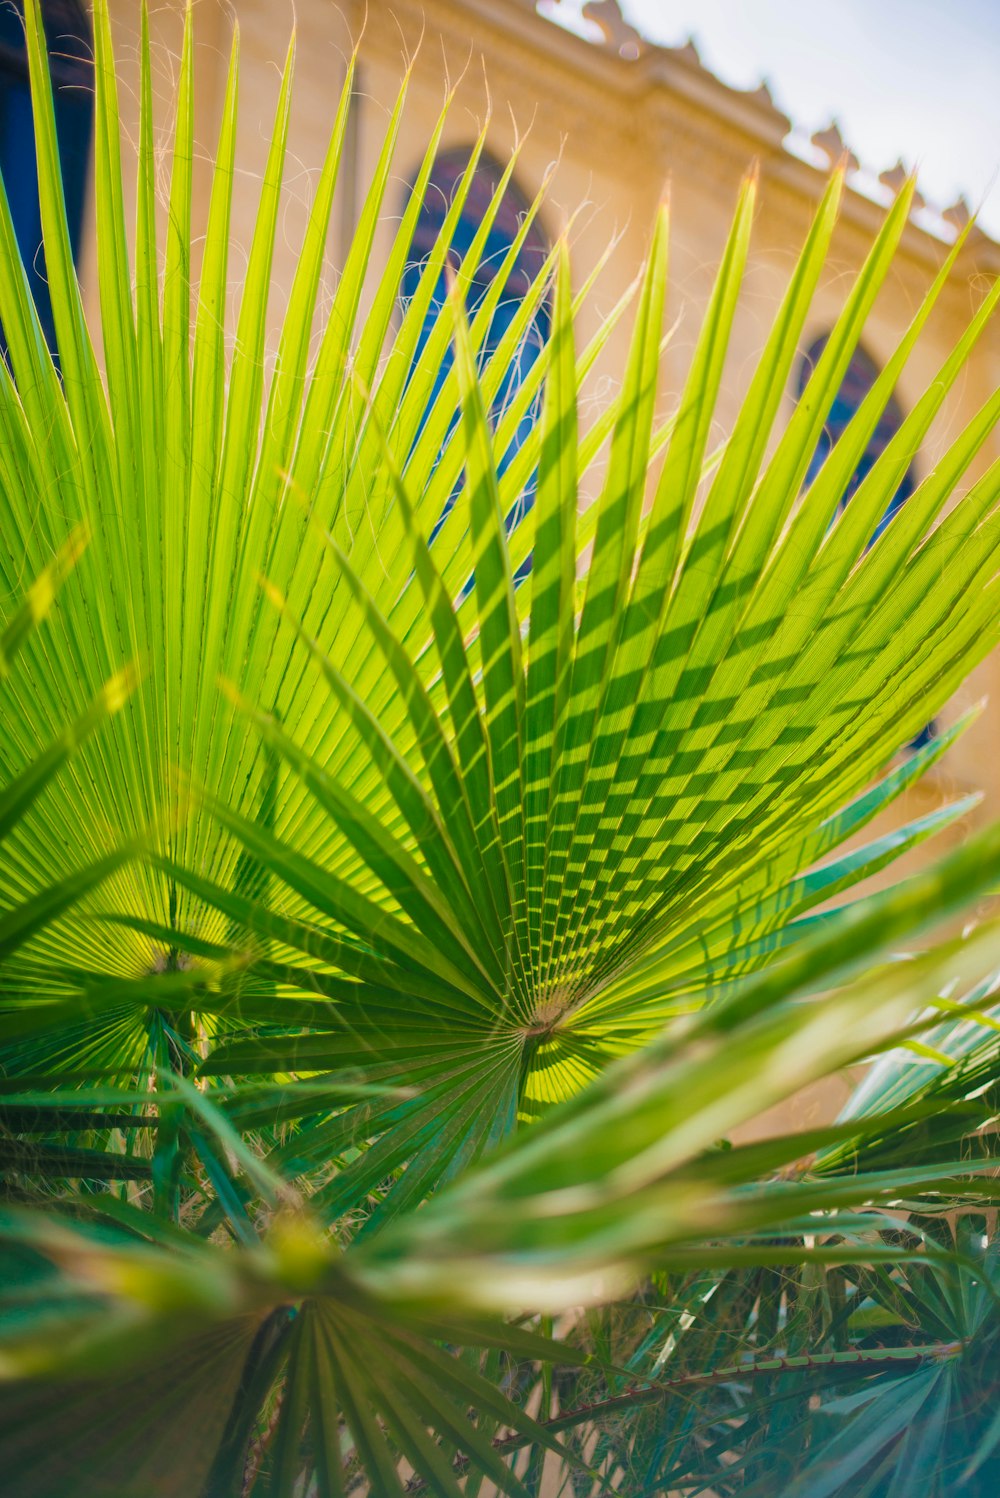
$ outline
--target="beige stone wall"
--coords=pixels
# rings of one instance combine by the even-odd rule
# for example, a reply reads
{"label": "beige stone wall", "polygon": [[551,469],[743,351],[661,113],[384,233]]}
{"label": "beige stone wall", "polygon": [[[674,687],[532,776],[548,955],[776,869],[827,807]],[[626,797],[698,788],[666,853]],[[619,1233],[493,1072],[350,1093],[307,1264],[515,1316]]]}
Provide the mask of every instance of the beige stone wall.
{"label": "beige stone wall", "polygon": [[[310,190],[323,156],[352,41],[360,38],[357,112],[330,239],[331,283],[374,166],[407,58],[415,58],[387,216],[379,231],[375,260],[385,261],[405,192],[440,110],[447,77],[457,85],[444,136],[445,146],[472,141],[491,104],[489,148],[501,161],[523,136],[517,181],[530,199],[555,162],[559,163],[540,218],[550,238],[569,228],[575,279],[582,282],[616,233],[620,241],[580,323],[580,340],[588,338],[641,265],[653,212],[669,180],[673,228],[669,318],[678,324],[662,367],[665,408],[680,389],[743,172],[755,156],[761,163],[762,188],[753,255],[718,421],[721,434],[734,416],[823,183],[823,175],[785,152],[781,143],[786,124],[765,96],[738,94],[721,86],[684,54],[652,51],[630,64],[537,18],[530,0],[361,0],[197,0],[199,142],[210,151],[221,109],[233,12],[241,28],[242,98],[233,227],[238,247],[248,248],[281,67],[294,13],[298,34],[290,177],[274,269],[276,296],[271,318],[276,337],[284,295],[293,273]],[[965,253],[900,383],[899,397],[908,409],[933,377],[1000,261],[998,248],[982,240]],[[870,320],[865,345],[877,361],[885,362],[946,252],[938,240],[910,225],[892,277]],[[828,328],[871,241],[882,210],[849,192],[826,278],[807,329],[808,340]],[[1000,814],[1000,690],[977,727],[947,758],[927,796],[960,786],[982,786],[990,812]],[[995,336],[974,359],[917,460],[921,476],[998,383],[1000,363]],[[181,0],[160,0],[153,13],[158,89],[166,98],[179,47]],[[137,0],[111,0],[123,61],[123,112],[129,129],[133,123]],[[626,330],[614,336],[587,393],[596,400],[615,385],[625,361]],[[998,667],[994,659],[960,693],[960,706],[992,690]],[[211,176],[204,157],[196,175],[196,222],[204,222]],[[240,253],[233,264],[234,295],[238,293]],[[84,279],[94,289],[93,267],[83,264]],[[995,439],[982,463],[1000,455]]]}

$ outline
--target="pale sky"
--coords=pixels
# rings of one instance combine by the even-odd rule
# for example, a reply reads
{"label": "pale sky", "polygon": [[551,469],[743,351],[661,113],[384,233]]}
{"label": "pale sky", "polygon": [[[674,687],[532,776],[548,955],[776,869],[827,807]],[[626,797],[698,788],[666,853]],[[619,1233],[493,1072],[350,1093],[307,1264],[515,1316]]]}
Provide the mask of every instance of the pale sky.
{"label": "pale sky", "polygon": [[[767,78],[778,107],[809,134],[837,117],[846,143],[875,175],[899,158],[920,168],[920,187],[929,202],[942,209],[963,192],[974,209],[982,204],[981,221],[989,233],[1000,239],[1000,0],[620,0],[624,16],[647,37],[666,45],[679,45],[693,35],[703,62],[724,81],[736,87],[754,87]],[[582,5],[582,0],[561,0],[566,9]]]}

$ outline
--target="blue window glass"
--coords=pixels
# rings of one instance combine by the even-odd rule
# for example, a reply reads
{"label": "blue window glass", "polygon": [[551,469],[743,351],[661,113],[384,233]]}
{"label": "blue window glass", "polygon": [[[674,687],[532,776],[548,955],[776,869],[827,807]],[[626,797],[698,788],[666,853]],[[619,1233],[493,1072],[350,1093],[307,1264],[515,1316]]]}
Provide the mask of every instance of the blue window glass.
{"label": "blue window glass", "polygon": [[[24,37],[23,4],[0,4],[0,168],[18,243],[49,347],[55,347],[52,314],[44,263],[32,115]],[[68,224],[74,255],[78,249],[85,199],[92,125],[93,89],[91,25],[81,0],[43,0],[42,9],[54,89],[56,121],[61,158]]]}
{"label": "blue window glass", "polygon": [[[806,479],[807,485],[813,481],[833,447],[837,443],[878,377],[879,371],[873,360],[859,348],[854,355],[827,416],[822,434],[812,457]],[[861,459],[840,500],[838,509],[843,510],[901,425],[903,417],[897,401],[893,396],[885,407]],[[917,486],[912,466],[905,475],[872,537],[876,538]],[[797,395],[801,395],[828,341],[828,335],[823,335],[811,345],[800,365]]]}
{"label": "blue window glass", "polygon": [[[825,421],[822,434],[811,459],[806,479],[807,486],[813,482],[834,446],[840,439],[879,375],[878,366],[861,348],[855,352]],[[850,479],[838,504],[838,513],[842,512],[902,424],[903,414],[894,395],[886,405],[857,467]],[[880,534],[916,488],[915,470],[910,465],[872,535],[870,545]],[[797,395],[801,396],[828,340],[828,335],[823,335],[814,342],[804,356],[799,369]],[[935,724],[931,721],[908,746],[915,749],[930,741],[935,735]]]}
{"label": "blue window glass", "polygon": [[[437,242],[456,189],[468,167],[470,152],[464,148],[441,153],[435,162],[420,211],[400,289],[401,300],[406,304],[416,291],[422,269]],[[546,259],[549,247],[536,220],[532,223],[505,278],[479,359],[485,365],[505,334]],[[491,226],[486,245],[466,288],[467,307],[471,319],[494,284],[522,227],[529,204],[511,182],[506,191]],[[477,164],[450,246],[451,264],[462,265],[503,177],[500,167],[485,154]],[[531,368],[549,335],[552,316],[548,298],[541,301],[515,357],[510,361],[490,412],[493,427]],[[538,399],[525,413],[505,450],[497,455],[499,473],[504,473],[537,417]],[[417,348],[417,358],[446,297],[446,278],[442,271]],[[510,529],[534,502],[533,479],[525,488],[506,520]],[[450,348],[435,378],[430,404],[436,397],[451,367],[453,354]]]}

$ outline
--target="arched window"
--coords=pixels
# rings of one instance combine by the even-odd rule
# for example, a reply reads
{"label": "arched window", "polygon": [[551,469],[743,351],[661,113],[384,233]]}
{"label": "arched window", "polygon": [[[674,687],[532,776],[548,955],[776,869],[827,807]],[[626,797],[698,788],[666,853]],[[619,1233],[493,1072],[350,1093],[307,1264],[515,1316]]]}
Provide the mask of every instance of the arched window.
{"label": "arched window", "polygon": [[[878,377],[879,371],[873,360],[860,347],[855,352],[825,421],[824,428],[810,463],[806,483],[812,483],[834,445],[838,442]],[[901,425],[904,416],[894,395],[889,400],[839,503],[839,511],[845,507]],[[879,524],[872,539],[880,533],[917,486],[912,465],[907,471]],[[797,394],[801,395],[828,341],[828,335],[823,334],[809,347],[800,364]]]}
{"label": "arched window", "polygon": [[[400,298],[405,305],[416,291],[422,270],[439,237],[456,190],[467,169],[471,152],[465,148],[443,151],[436,160],[427,185],[400,288]],[[472,317],[499,275],[529,211],[529,203],[510,182],[492,222],[484,249],[472,271],[466,293],[468,313]],[[479,360],[485,365],[506,332],[545,261],[549,248],[536,218],[529,227],[512,266],[508,269]],[[500,166],[484,153],[477,164],[451,241],[450,260],[455,265],[462,265],[503,178]],[[537,309],[526,334],[499,387],[490,415],[494,424],[536,360],[550,333],[550,304],[545,298]],[[504,472],[537,417],[537,400],[523,417],[512,439],[497,456],[499,472]],[[416,350],[417,358],[446,297],[446,285],[443,271],[428,310],[425,326]],[[533,502],[533,491],[527,490],[507,520],[512,526]],[[430,403],[436,396],[451,366],[453,354],[450,348],[436,377]]]}
{"label": "arched window", "polygon": [[[54,347],[54,328],[42,250],[42,235],[22,3],[11,4],[6,0],[0,7],[0,168],[18,243],[46,338]],[[93,95],[92,41],[91,24],[82,0],[43,0],[42,9],[54,89],[56,119],[68,222],[74,255],[78,250],[86,190],[92,123]]]}
{"label": "arched window", "polygon": [[[806,480],[807,485],[814,480],[832,449],[840,439],[878,377],[880,371],[869,355],[859,348],[855,352],[825,421],[822,434],[810,462]],[[858,464],[839,501],[838,513],[844,509],[902,424],[903,414],[894,395],[886,405]],[[910,465],[870,539],[874,542],[916,488],[915,469]],[[803,357],[799,370],[797,396],[801,396],[828,340],[828,335],[821,335],[810,347]],[[908,746],[917,749],[935,736],[935,724],[931,721]]]}

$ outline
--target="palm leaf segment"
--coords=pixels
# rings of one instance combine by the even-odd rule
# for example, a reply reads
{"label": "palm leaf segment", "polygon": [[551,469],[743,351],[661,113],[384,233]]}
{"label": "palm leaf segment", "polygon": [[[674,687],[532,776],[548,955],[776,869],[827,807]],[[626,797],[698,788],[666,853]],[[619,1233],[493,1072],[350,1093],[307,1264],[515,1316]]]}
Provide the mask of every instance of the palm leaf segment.
{"label": "palm leaf segment", "polygon": [[0,1258],[22,1314],[6,1319],[0,1349],[5,1388],[0,1433],[7,1490],[18,1498],[58,1498],[68,1487],[92,1497],[136,1492],[230,1498],[249,1492],[286,1498],[306,1482],[332,1498],[354,1491],[403,1498],[411,1480],[449,1498],[471,1491],[457,1480],[469,1462],[511,1498],[529,1498],[529,1490],[495,1448],[496,1431],[511,1427],[543,1450],[561,1451],[561,1443],[503,1391],[505,1360],[520,1358],[581,1364],[587,1356],[528,1330],[469,1317],[411,1313],[373,1298],[330,1258],[308,1226],[291,1218],[251,1254],[232,1254],[110,1198],[95,1198],[84,1222],[75,1224],[25,1213],[0,1213]]}
{"label": "palm leaf segment", "polygon": [[[378,1134],[383,1137],[330,1191],[352,1202],[432,1141],[423,1169],[407,1173],[413,1199],[528,1113],[574,1088],[714,987],[773,958],[808,927],[812,908],[893,859],[965,808],[962,802],[840,857],[828,855],[896,798],[949,743],[948,736],[871,785],[872,778],[992,645],[998,628],[992,576],[997,476],[991,469],[943,520],[942,513],[1000,414],[993,396],[874,545],[868,544],[908,464],[993,312],[995,289],[835,525],[838,502],[955,261],[956,246],[858,414],[799,503],[822,423],[905,226],[912,186],[891,209],[791,420],[778,436],[781,402],[837,217],[841,179],[826,190],[736,421],[720,450],[707,451],[750,239],[756,185],[745,185],[677,411],[663,424],[655,416],[667,262],[667,212],[656,225],[621,393],[588,431],[578,433],[578,393],[615,320],[578,356],[565,246],[551,258],[491,358],[478,368],[493,308],[488,294],[467,328],[458,277],[449,310],[422,336],[464,193],[459,193],[405,315],[393,326],[397,291],[440,122],[364,320],[358,313],[403,112],[400,97],[315,356],[310,343],[351,90],[349,77],[334,123],[269,383],[264,381],[268,287],[287,136],[292,54],[285,69],[230,359],[224,334],[239,69],[235,39],[195,311],[191,319],[192,36],[189,20],[180,72],[164,265],[159,273],[149,49],[143,42],[135,253],[124,222],[115,74],[106,4],[96,5],[96,185],[104,377],[86,325],[65,226],[41,23],[35,0],[26,9],[45,238],[63,379],[43,346],[4,202],[0,201],[0,307],[12,364],[0,374],[10,549],[47,561],[67,525],[86,519],[94,540],[81,564],[78,626],[53,664],[56,700],[72,702],[133,658],[144,684],[97,754],[86,746],[62,806],[100,853],[150,827],[157,855],[118,874],[102,897],[105,919],[51,928],[19,983],[51,984],[70,944],[81,981],[108,972],[121,981],[104,1016],[87,1009],[95,1065],[131,1072],[149,1049],[148,973],[168,965],[184,1002],[208,1017],[200,1052],[225,1028],[252,1031],[219,1047],[206,1066],[216,1071],[364,1069],[370,1079],[411,1083],[419,1097],[321,1121],[287,1148],[301,1169]],[[557,262],[552,339],[492,431],[486,416]],[[53,820],[37,817],[19,834],[3,877],[9,891],[59,864]],[[214,962],[241,931],[268,948],[236,994]],[[497,462],[545,381],[542,416],[500,477]],[[599,502],[578,514],[581,482],[609,441]],[[531,481],[539,495],[530,519],[508,536],[502,522]],[[14,1064],[39,1065],[30,1016],[20,1014]],[[263,747],[219,694],[220,676],[256,717]],[[443,353],[454,339],[456,365],[427,412]],[[80,1005],[67,1001],[60,1043],[71,1047]],[[531,580],[515,588],[517,569],[531,555]],[[176,769],[209,794],[192,799]]]}
{"label": "palm leaf segment", "polygon": [[[237,723],[217,687],[221,676],[275,711],[312,748],[336,742],[344,731],[338,706],[321,700],[280,633],[256,580],[266,570],[327,649],[354,629],[350,603],[321,547],[310,543],[305,502],[334,531],[397,624],[410,605],[399,518],[380,474],[381,423],[430,524],[445,509],[462,463],[453,428],[457,381],[447,378],[429,408],[451,322],[425,326],[482,139],[402,319],[396,315],[398,286],[445,117],[435,129],[383,272],[372,278],[368,269],[392,174],[406,91],[397,101],[352,245],[320,329],[326,243],[353,88],[350,68],[330,136],[268,380],[268,293],[287,142],[293,57],[289,51],[230,355],[226,328],[239,68],[235,36],[199,282],[192,280],[193,53],[190,16],[179,71],[165,245],[157,244],[159,149],[154,127],[149,40],[143,40],[136,221],[132,245],[126,228],[115,69],[106,3],[95,6],[95,181],[102,350],[87,327],[67,233],[40,5],[30,0],[25,10],[47,270],[55,309],[58,368],[46,348],[18,251],[6,198],[0,193],[0,315],[10,355],[0,371],[6,584],[44,569],[72,529],[84,523],[92,541],[81,562],[65,640],[50,652],[52,687],[36,715],[38,744],[62,722],[65,703],[81,710],[109,677],[133,662],[143,682],[132,705],[98,748],[83,747],[74,776],[10,844],[0,880],[10,896],[60,872],[66,843],[54,830],[66,822],[97,859],[140,832],[164,853],[192,868],[208,867],[238,889],[260,890],[260,877],[215,821],[192,812],[177,769],[255,815],[275,796],[274,763]],[[15,987],[49,992],[69,950],[81,979],[110,975],[126,984],[180,962],[170,930],[200,933],[207,948],[231,929],[150,863],[131,860],[102,891],[102,911],[129,916],[129,924],[81,920],[46,935]],[[544,268],[481,374],[485,388],[496,392],[546,290],[551,266]],[[147,1052],[142,1006],[128,1022],[117,1012],[97,1062],[129,1072]],[[469,545],[453,521],[440,534],[445,576],[455,592],[472,569]],[[538,396],[541,365],[512,398],[499,421],[509,440]],[[3,753],[16,771],[38,747],[16,724],[3,722]],[[535,463],[529,437],[501,485],[513,503]],[[474,270],[515,166],[510,163],[466,260]],[[473,342],[482,351],[505,277],[500,273],[476,320]],[[305,798],[293,782],[283,786],[282,819],[299,826]],[[592,365],[611,327],[581,359],[581,374]],[[315,841],[327,835],[313,815]]]}
{"label": "palm leaf segment", "polygon": [[[706,448],[749,241],[755,188],[745,187],[678,411],[660,433],[654,417],[666,269],[666,213],[659,220],[638,305],[630,360],[614,416],[604,487],[585,535],[578,519],[577,369],[565,248],[561,251],[539,439],[531,582],[517,590],[489,424],[457,281],[452,300],[463,417],[464,488],[454,513],[467,524],[476,581],[467,605],[442,573],[406,475],[383,446],[422,610],[407,632],[396,628],[335,536],[326,539],[364,643],[329,655],[273,583],[266,586],[354,731],[331,755],[314,755],[271,715],[245,704],[266,741],[298,775],[330,829],[323,861],[306,856],[299,833],[281,839],[217,807],[236,839],[305,903],[303,926],[172,871],[249,928],[309,957],[309,968],[276,961],[270,975],[335,1002],[304,1034],[232,1040],[205,1063],[210,1072],[361,1067],[373,1078],[411,1081],[421,1092],[415,1103],[352,1112],[307,1128],[284,1150],[283,1164],[304,1170],[377,1133],[382,1140],[325,1190],[331,1210],[357,1200],[425,1146],[393,1198],[397,1208],[478,1152],[514,1119],[576,1089],[614,1053],[640,1044],[711,989],[772,960],[812,925],[811,911],[969,808],[960,802],[843,856],[828,856],[903,791],[947,747],[951,734],[871,783],[997,637],[993,572],[998,474],[991,470],[943,521],[942,511],[1000,412],[994,396],[875,544],[871,539],[914,452],[996,305],[992,291],[938,377],[834,525],[839,499],[954,262],[949,256],[881,379],[801,502],[798,495],[828,407],[907,220],[909,189],[890,212],[792,420],[765,454],[834,223],[841,183],[828,188],[730,438],[710,460]],[[651,456],[663,446],[663,466],[645,511]]]}

